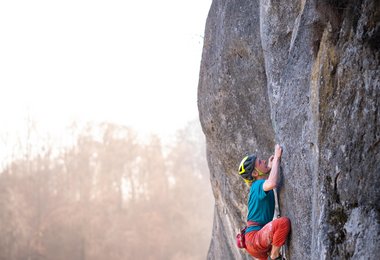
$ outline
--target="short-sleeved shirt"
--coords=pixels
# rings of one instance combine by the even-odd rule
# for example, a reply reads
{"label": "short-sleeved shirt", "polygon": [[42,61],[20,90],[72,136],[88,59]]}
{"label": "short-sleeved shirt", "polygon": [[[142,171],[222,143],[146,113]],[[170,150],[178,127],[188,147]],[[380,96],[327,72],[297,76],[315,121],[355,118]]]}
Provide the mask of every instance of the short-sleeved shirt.
{"label": "short-sleeved shirt", "polygon": [[248,212],[247,221],[251,221],[256,222],[261,224],[261,226],[252,226],[247,228],[246,233],[257,230],[259,230],[266,224],[273,220],[275,205],[274,193],[273,190],[267,191],[263,191],[263,184],[265,180],[257,180],[252,183],[248,200]]}

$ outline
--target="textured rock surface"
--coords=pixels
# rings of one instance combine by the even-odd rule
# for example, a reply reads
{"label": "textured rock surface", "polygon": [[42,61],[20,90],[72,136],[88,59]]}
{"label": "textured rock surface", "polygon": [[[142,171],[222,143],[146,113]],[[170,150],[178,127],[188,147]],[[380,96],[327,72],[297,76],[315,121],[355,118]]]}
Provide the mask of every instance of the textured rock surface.
{"label": "textured rock surface", "polygon": [[353,1],[291,1],[213,0],[206,26],[198,92],[198,103],[200,119],[207,142],[207,151],[213,189],[216,203],[213,235],[208,255],[209,259],[251,259],[248,255],[236,248],[234,237],[244,223],[247,211],[246,204],[248,189],[237,176],[237,165],[245,153],[254,152],[265,159],[272,153],[276,141],[284,146],[282,166],[283,180],[280,192],[281,212],[292,220],[292,231],[288,246],[288,259],[380,259],[380,125],[380,1],[371,0]]}

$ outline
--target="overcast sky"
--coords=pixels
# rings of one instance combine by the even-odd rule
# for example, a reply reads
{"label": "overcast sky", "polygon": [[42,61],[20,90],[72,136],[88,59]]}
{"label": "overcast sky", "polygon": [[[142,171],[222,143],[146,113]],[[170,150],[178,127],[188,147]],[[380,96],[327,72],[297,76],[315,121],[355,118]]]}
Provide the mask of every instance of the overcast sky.
{"label": "overcast sky", "polygon": [[59,133],[74,120],[82,122],[93,121],[97,122],[108,121],[129,126],[142,133],[156,133],[166,135],[173,133],[188,122],[198,117],[197,104],[197,88],[205,22],[212,0],[150,0],[146,1],[90,0],[34,0],[13,0],[0,2],[0,81],[1,93],[0,112],[1,134],[12,135],[18,132],[25,132],[26,117],[36,120],[39,129],[53,133]]}

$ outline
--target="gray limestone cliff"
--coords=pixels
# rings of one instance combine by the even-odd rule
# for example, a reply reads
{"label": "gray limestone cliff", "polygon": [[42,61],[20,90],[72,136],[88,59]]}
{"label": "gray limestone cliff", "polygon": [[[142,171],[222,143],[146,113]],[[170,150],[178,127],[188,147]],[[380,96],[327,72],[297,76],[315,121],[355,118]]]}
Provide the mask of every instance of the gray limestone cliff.
{"label": "gray limestone cliff", "polygon": [[212,238],[208,255],[208,259],[252,259],[235,246],[235,235],[244,224],[247,212],[246,204],[248,189],[237,174],[238,163],[246,153],[253,152],[264,159],[273,153],[275,143],[280,143],[284,149],[282,163],[282,182],[279,190],[282,215],[288,216],[292,222],[292,231],[287,246],[288,259],[380,259],[380,21],[380,0],[335,1],[329,0],[318,1],[298,0],[271,1],[267,0],[213,0],[206,24],[198,91],[199,116],[206,139],[211,181],[216,203]]}

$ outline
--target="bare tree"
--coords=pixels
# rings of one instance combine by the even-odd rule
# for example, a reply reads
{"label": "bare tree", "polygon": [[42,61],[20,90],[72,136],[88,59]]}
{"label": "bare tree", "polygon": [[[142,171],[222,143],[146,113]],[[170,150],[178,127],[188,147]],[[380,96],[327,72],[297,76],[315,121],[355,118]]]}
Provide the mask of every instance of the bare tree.
{"label": "bare tree", "polygon": [[[193,123],[179,132],[175,141],[165,152],[159,137],[153,136],[143,144],[138,142],[135,132],[127,127],[111,124],[89,125],[81,132],[76,135],[76,144],[60,150],[48,145],[36,155],[16,159],[0,173],[0,260],[26,259],[30,260],[45,259],[59,260],[64,259],[82,260],[121,259],[205,259],[211,232],[212,212],[212,199],[204,153],[204,141],[197,125]],[[56,155],[51,151],[60,151]]]}

